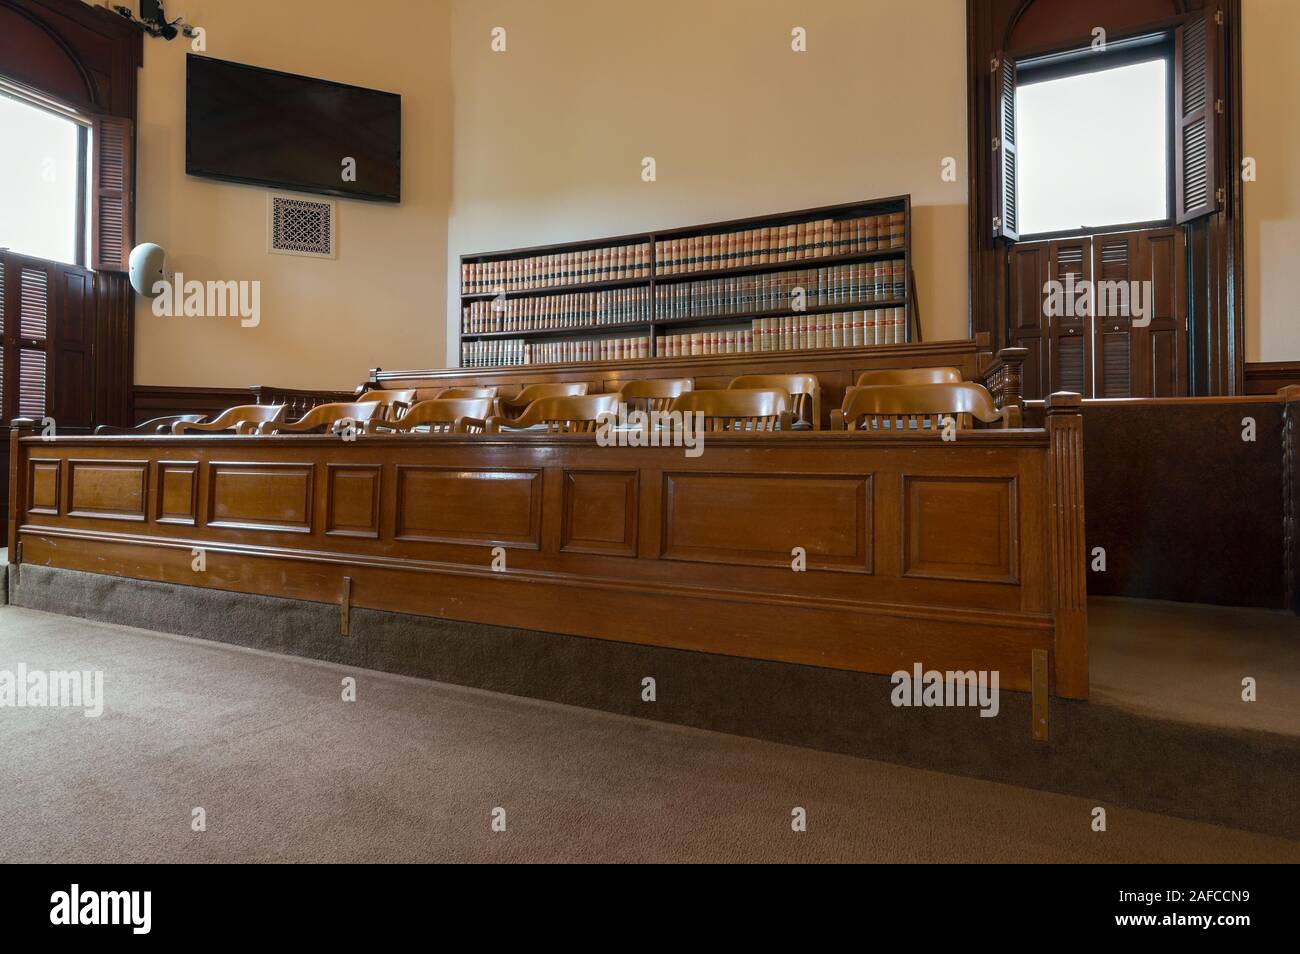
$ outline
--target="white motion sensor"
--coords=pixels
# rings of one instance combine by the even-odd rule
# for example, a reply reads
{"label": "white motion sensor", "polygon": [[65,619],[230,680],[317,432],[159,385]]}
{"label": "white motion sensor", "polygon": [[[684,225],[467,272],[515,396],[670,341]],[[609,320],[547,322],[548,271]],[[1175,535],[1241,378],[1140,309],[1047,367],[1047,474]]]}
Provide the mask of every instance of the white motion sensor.
{"label": "white motion sensor", "polygon": [[166,251],[158,245],[151,243],[143,243],[133,248],[129,257],[129,281],[136,293],[144,297],[153,298],[159,293],[154,290],[155,283],[165,280]]}

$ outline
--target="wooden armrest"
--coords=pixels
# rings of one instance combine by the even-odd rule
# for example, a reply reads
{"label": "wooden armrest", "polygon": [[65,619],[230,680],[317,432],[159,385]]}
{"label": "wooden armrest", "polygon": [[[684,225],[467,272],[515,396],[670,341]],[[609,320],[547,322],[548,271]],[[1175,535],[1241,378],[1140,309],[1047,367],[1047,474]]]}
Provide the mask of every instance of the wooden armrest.
{"label": "wooden armrest", "polygon": [[780,412],[779,420],[779,429],[783,432],[789,433],[792,428],[792,413],[788,410]]}
{"label": "wooden armrest", "polygon": [[501,426],[508,422],[497,414],[493,414],[484,421],[484,427],[485,433],[500,433]]}
{"label": "wooden armrest", "polygon": [[830,430],[835,431],[846,431],[846,423],[842,409],[838,408],[831,409],[830,420]]}

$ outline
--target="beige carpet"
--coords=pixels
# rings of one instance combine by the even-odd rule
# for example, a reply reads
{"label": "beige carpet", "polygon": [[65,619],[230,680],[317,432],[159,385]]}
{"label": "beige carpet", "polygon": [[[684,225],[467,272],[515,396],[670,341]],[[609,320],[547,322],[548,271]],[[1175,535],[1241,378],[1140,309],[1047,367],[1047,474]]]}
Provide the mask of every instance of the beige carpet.
{"label": "beige carpet", "polygon": [[[99,669],[104,672],[106,709],[98,720],[69,709],[0,709],[0,860],[80,862],[205,861],[608,861],[1152,862],[1299,861],[1300,844],[1111,806],[1105,833],[1091,831],[1092,801],[407,678],[20,609],[0,607],[0,669]],[[340,701],[340,679],[357,677],[357,702]],[[807,832],[791,832],[791,809],[807,809]],[[497,806],[505,809],[506,832],[492,833],[489,819]],[[191,831],[192,808],[206,810],[207,832]]]}

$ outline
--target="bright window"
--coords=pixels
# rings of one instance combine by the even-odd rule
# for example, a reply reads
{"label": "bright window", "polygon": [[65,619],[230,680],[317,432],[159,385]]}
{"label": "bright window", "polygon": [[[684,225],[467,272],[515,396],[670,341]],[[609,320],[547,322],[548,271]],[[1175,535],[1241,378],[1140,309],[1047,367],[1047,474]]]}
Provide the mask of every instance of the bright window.
{"label": "bright window", "polygon": [[0,165],[0,246],[22,255],[75,264],[79,262],[80,210],[84,208],[84,172],[78,160],[85,129],[70,119],[15,98],[0,94]]}
{"label": "bright window", "polygon": [[1016,88],[1016,115],[1019,173],[1020,235],[1024,235],[1163,220],[1168,217],[1168,151],[1167,60],[1158,59],[1037,82],[1027,81]]}

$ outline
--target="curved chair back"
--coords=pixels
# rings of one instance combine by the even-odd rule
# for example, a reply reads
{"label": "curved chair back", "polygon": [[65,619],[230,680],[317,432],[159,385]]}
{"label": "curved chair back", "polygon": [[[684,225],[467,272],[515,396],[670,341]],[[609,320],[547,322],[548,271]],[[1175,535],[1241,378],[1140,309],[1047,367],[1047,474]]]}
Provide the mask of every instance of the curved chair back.
{"label": "curved chair back", "polygon": [[693,390],[693,378],[665,378],[627,381],[621,384],[619,394],[621,402],[627,405],[629,410],[666,411],[674,398]]}
{"label": "curved chair back", "polygon": [[857,386],[885,386],[960,383],[964,380],[961,371],[955,367],[926,367],[916,368],[873,370],[862,371],[856,382]]}
{"label": "curved chair back", "polygon": [[486,430],[490,433],[498,433],[502,427],[521,428],[543,425],[549,433],[581,433],[594,432],[601,415],[617,413],[618,395],[611,393],[594,395],[574,395],[540,398],[529,403],[524,413],[517,418],[508,421],[495,416],[486,422]]}
{"label": "curved chair back", "polygon": [[694,413],[698,412],[704,414],[704,431],[709,432],[725,431],[744,432],[769,432],[779,429],[787,431],[791,428],[790,395],[781,388],[737,389],[692,391],[673,400],[669,412]]}
{"label": "curved chair back", "polygon": [[937,431],[943,427],[943,418],[951,416],[959,429],[970,429],[973,418],[988,423],[1000,421],[1006,426],[1006,411],[997,409],[990,393],[981,385],[970,382],[901,386],[871,386],[850,388],[846,395],[844,406],[832,414],[832,427],[836,429],[900,432]]}
{"label": "curved chair back", "polygon": [[396,432],[408,432],[419,427],[427,427],[428,433],[481,433],[485,428],[485,421],[491,414],[493,401],[487,398],[458,400],[438,398],[413,404],[400,419],[395,421],[371,420],[366,427],[367,434],[386,430]]}
{"label": "curved chair back", "polygon": [[545,398],[569,396],[585,396],[588,391],[588,384],[584,382],[551,382],[524,386],[514,397],[498,399],[499,414],[503,417],[510,418],[519,416],[531,402]]}
{"label": "curved chair back", "polygon": [[173,432],[173,426],[177,423],[196,423],[202,421],[205,415],[201,414],[187,414],[183,415],[173,415],[154,418],[129,427],[122,427],[110,425],[98,425],[93,433],[97,436],[143,434],[169,434]]}
{"label": "curved chair back", "polygon": [[790,410],[794,429],[821,429],[821,392],[819,379],[814,374],[801,373],[797,374],[760,374],[739,376],[730,382],[727,389],[764,389],[779,388],[784,390],[791,396],[792,402]]}
{"label": "curved chair back", "polygon": [[225,410],[210,422],[191,422],[179,421],[174,423],[171,429],[173,434],[183,434],[188,432],[215,433],[232,430],[239,434],[253,434],[258,426],[268,423],[283,421],[287,406],[283,404],[271,404],[267,405],[240,405]]}
{"label": "curved chair back", "polygon": [[332,431],[340,421],[349,420],[358,423],[370,422],[381,410],[383,405],[378,401],[346,402],[321,404],[313,408],[297,421],[291,423],[277,422],[268,422],[259,427],[258,433],[263,435],[280,433],[299,434],[311,433],[318,430]]}
{"label": "curved chair back", "polygon": [[407,408],[415,402],[416,394],[416,389],[387,390],[376,389],[364,392],[357,396],[356,402],[360,403],[373,401],[380,402],[383,406],[380,413],[374,415],[382,420],[397,420],[404,414]]}

